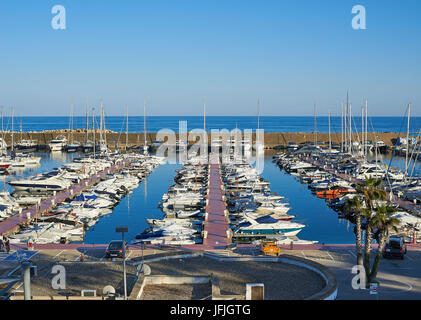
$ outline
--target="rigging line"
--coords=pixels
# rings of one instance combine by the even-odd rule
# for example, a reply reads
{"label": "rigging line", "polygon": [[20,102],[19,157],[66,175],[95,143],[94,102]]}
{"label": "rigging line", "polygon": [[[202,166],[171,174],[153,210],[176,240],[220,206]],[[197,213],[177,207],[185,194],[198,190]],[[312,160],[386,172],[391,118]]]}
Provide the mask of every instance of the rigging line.
{"label": "rigging line", "polygon": [[[421,145],[417,144],[416,145],[418,149],[416,153],[416,158],[415,156],[414,161],[412,166],[411,175],[409,176],[413,177],[414,170],[417,162],[419,160],[419,156]],[[418,137],[421,132],[421,128],[417,136]]]}
{"label": "rigging line", "polygon": [[[411,163],[413,155],[414,156],[414,162],[413,160],[412,168],[410,176],[411,178],[413,175],[413,174],[415,167],[417,160],[418,162],[418,157],[421,146],[420,144],[416,143],[415,142],[412,153],[411,152],[410,163]],[[420,135],[421,133],[421,129],[420,129],[415,138],[415,141],[419,140],[417,139]],[[417,149],[419,150],[416,150]]]}
{"label": "rigging line", "polygon": [[120,139],[125,122],[126,124],[126,119],[124,119],[124,121],[122,123],[122,127],[121,127],[117,142],[119,144],[120,143]]}
{"label": "rigging line", "polygon": [[[110,130],[112,137],[113,140],[115,145],[115,148],[118,153],[120,153],[119,151],[118,144],[117,144],[114,136],[114,132],[111,130]],[[105,109],[104,112],[104,124],[105,122],[105,120],[107,116],[105,112]],[[104,125],[104,131],[106,131],[105,126],[105,123]],[[106,132],[104,133],[106,136]]]}
{"label": "rigging line", "polygon": [[357,129],[354,117],[352,117],[352,120],[354,124],[355,131],[357,135],[357,139],[359,143],[361,142],[359,133]]}
{"label": "rigging line", "polygon": [[341,140],[339,136],[339,128],[336,127],[336,125],[332,125],[331,123],[331,130],[333,127],[334,134],[337,139],[337,141],[341,142]]}
{"label": "rigging line", "polygon": [[375,149],[377,149],[377,153],[379,157],[380,156],[381,163],[385,164],[384,163],[383,161],[383,157],[382,155],[379,151],[378,147],[377,146],[377,135],[375,135],[375,132],[374,127],[372,122],[372,118],[370,118],[370,122],[372,130],[372,135],[374,136],[375,140]]}
{"label": "rigging line", "polygon": [[[377,147],[377,137],[374,133],[374,127],[372,122],[372,118],[370,116],[369,120],[371,125],[372,131],[372,135],[374,136],[374,140],[375,144],[374,143],[375,148],[375,152],[377,152],[377,154],[380,154],[380,159],[382,164],[383,163],[384,165],[383,158],[383,157],[379,151]],[[392,189],[392,186],[389,177],[389,170],[390,166],[388,166],[388,168],[386,172],[386,180],[388,184],[390,189]],[[376,161],[376,169],[378,165]]]}
{"label": "rigging line", "polygon": [[386,172],[386,176],[388,177],[389,173],[389,168],[391,167],[394,156],[396,150],[397,144],[400,138],[400,133],[401,135],[402,128],[404,124],[405,116],[407,116],[407,112],[408,110],[406,109],[404,116],[402,119],[401,127],[400,127],[398,136],[395,142],[394,147],[392,151],[392,155],[390,161],[389,160],[389,165]]}

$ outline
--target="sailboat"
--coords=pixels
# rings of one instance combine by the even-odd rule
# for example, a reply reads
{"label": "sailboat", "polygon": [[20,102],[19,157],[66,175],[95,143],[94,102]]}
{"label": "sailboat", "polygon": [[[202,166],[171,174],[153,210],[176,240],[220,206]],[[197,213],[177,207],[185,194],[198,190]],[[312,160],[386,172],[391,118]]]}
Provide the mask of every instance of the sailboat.
{"label": "sailboat", "polygon": [[105,125],[105,121],[104,110],[102,100],[101,102],[101,107],[100,126],[100,130],[99,147],[98,149],[100,153],[106,153],[108,150],[106,136]]}
{"label": "sailboat", "polygon": [[78,151],[81,147],[81,146],[80,142],[76,141],[73,140],[73,105],[72,103],[71,107],[69,123],[69,133],[70,137],[69,139],[70,143],[68,144],[67,145],[65,149],[69,153]]}
{"label": "sailboat", "polygon": [[1,132],[2,132],[0,140],[0,154],[5,155],[7,154],[7,143],[5,142],[4,135],[3,118],[3,105],[1,108],[1,126]]}
{"label": "sailboat", "polygon": [[[255,143],[252,148],[256,151],[258,151],[263,152],[264,146],[263,144],[259,143],[258,142],[258,136],[260,129],[260,108],[261,110],[260,104],[260,100],[258,97],[257,106],[257,125],[256,138]],[[244,136],[245,140],[247,140],[246,136],[245,138]],[[251,141],[250,142],[251,144]]]}
{"label": "sailboat", "polygon": [[148,154],[148,148],[149,148],[147,144],[146,126],[146,101],[144,101],[144,140],[143,151],[145,155]]}
{"label": "sailboat", "polygon": [[23,134],[22,125],[22,120],[21,118],[20,129],[20,142],[16,143],[16,145],[15,147],[17,151],[24,152],[34,152],[37,150],[38,146],[38,144],[36,140],[28,139],[23,139],[22,134]]}
{"label": "sailboat", "polygon": [[[92,152],[94,149],[94,145],[93,141],[89,140],[89,106],[87,102],[86,107],[86,129],[85,142],[82,149],[83,149],[83,152]],[[94,109],[92,112],[93,115],[94,111]]]}
{"label": "sailboat", "polygon": [[328,146],[329,145],[327,152],[331,154],[335,154],[340,152],[339,150],[332,148],[331,130],[331,116],[330,111],[329,109],[328,116],[328,126],[329,130],[328,132],[329,142]]}

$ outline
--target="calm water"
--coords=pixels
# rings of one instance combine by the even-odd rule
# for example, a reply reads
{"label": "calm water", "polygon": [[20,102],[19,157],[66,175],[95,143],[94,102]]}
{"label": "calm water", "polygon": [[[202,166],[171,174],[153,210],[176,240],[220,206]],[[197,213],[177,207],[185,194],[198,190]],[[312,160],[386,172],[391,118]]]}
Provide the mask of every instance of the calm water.
{"label": "calm water", "polygon": [[[260,119],[260,128],[267,132],[313,132],[314,128],[314,117],[262,116]],[[15,117],[14,122],[14,131],[20,131],[22,127],[22,132],[65,129],[69,128],[69,117]],[[189,131],[198,128],[203,128],[203,117],[199,116],[149,116],[147,119],[147,132],[157,132],[162,129],[170,129],[176,132],[179,132],[179,121],[187,121],[187,127]],[[257,130],[257,117],[247,116],[208,116],[206,119],[206,126],[207,130],[216,129],[226,129],[231,130],[237,127],[242,130],[247,129]],[[406,120],[402,117],[370,117],[368,128],[370,132],[373,129],[378,132],[406,132]],[[118,132],[125,132],[126,124],[125,125],[126,117],[122,116],[108,116],[105,121],[106,123],[106,128]],[[143,117],[134,117],[129,117],[129,132],[143,132]],[[317,132],[328,132],[328,117],[317,117]],[[337,133],[341,132],[341,117],[335,117],[331,116],[331,133]],[[73,122],[73,128],[77,128],[81,129],[86,128],[86,117],[74,117]],[[421,124],[421,117],[411,117],[411,131],[418,132]],[[353,120],[353,131],[361,129],[361,119],[360,115],[356,115]],[[11,130],[11,118],[4,117],[4,130]],[[99,128],[99,119],[97,117],[95,127]],[[92,119],[89,119],[89,127],[92,128]]]}
{"label": "calm water", "polygon": [[301,184],[297,178],[280,170],[276,164],[271,162],[271,158],[266,157],[264,170],[261,176],[270,182],[270,187],[272,192],[285,197],[284,202],[290,203],[290,209],[288,213],[296,216],[294,221],[307,225],[297,236],[301,239],[306,240],[316,240],[320,243],[354,243],[353,225],[346,220],[338,219],[338,214],[327,206],[324,200],[318,198],[311,193],[306,184]]}
{"label": "calm water", "polygon": [[133,239],[135,235],[144,230],[148,225],[145,218],[164,218],[164,213],[157,207],[161,199],[162,195],[168,191],[168,187],[174,183],[175,170],[179,169],[182,165],[168,164],[157,167],[151,175],[147,178],[146,182],[142,182],[131,194],[127,196],[117,205],[112,213],[99,219],[99,221],[86,232],[85,239],[85,243],[107,243],[112,240],[121,236],[115,232],[115,227],[119,225],[129,226],[129,230],[127,234],[127,239]]}
{"label": "calm water", "polygon": [[[314,196],[305,184],[301,184],[297,178],[282,171],[271,160],[271,155],[266,155],[265,164],[262,176],[270,182],[271,191],[284,196],[290,205],[289,213],[296,216],[296,221],[307,225],[298,235],[299,238],[307,240],[316,240],[320,243],[354,243],[353,226],[347,220],[338,219],[337,213],[328,207],[323,200]],[[114,209],[113,213],[100,218],[96,225],[92,226],[86,233],[85,243],[107,243],[118,236],[115,232],[115,227],[119,225],[126,225],[130,228],[126,239],[131,239],[138,233],[148,227],[145,218],[161,218],[165,215],[157,208],[162,196],[174,182],[175,171],[182,166],[178,164],[166,164],[158,167],[151,173],[146,182],[142,182],[132,193],[124,198]],[[50,170],[72,160],[77,154],[60,153],[53,153],[37,154],[42,156],[41,165],[28,170],[18,172],[14,175],[3,176],[3,186],[11,191],[6,182],[17,177],[25,177]],[[394,157],[392,166],[403,168],[405,159],[401,157]],[[417,163],[415,172],[421,175],[421,167]],[[390,155],[383,156],[384,163],[389,163]]]}

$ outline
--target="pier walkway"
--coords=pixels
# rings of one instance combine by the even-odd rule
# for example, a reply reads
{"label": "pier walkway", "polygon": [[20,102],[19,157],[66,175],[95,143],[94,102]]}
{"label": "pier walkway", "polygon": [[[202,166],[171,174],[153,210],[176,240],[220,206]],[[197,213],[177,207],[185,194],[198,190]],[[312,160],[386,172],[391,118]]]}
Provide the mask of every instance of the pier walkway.
{"label": "pier walkway", "polygon": [[225,249],[226,245],[230,243],[229,234],[229,226],[228,219],[225,213],[226,211],[226,206],[223,197],[223,191],[222,189],[223,185],[220,170],[220,164],[215,161],[211,161],[209,169],[207,204],[206,208],[207,218],[204,223],[204,230],[207,235],[202,244],[206,247],[218,248]]}
{"label": "pier walkway", "polygon": [[81,193],[86,189],[97,183],[108,174],[113,174],[126,166],[134,160],[132,159],[126,159],[117,162],[117,163],[95,174],[89,178],[81,180],[80,182],[73,185],[69,188],[58,193],[25,210],[20,213],[14,215],[0,223],[0,235],[8,235],[17,232],[21,225],[25,224],[35,219],[36,217],[41,216],[68,198],[72,198]]}
{"label": "pier walkway", "polygon": [[210,156],[210,160],[208,176],[207,204],[205,210],[207,218],[205,218],[203,232],[204,236],[202,244],[188,245],[182,245],[178,247],[182,249],[199,251],[208,250],[222,250],[226,249],[226,246],[231,243],[229,224],[228,218],[225,213],[226,211],[226,205],[224,200],[223,187],[223,183],[221,177],[219,158]]}

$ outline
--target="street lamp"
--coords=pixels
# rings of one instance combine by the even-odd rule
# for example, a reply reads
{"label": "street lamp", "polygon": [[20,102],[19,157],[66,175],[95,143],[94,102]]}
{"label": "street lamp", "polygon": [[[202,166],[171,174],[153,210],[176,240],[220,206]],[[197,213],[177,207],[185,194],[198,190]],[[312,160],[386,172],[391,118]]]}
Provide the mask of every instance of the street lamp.
{"label": "street lamp", "polygon": [[124,300],[127,300],[127,293],[126,276],[126,270],[125,257],[126,259],[125,253],[126,249],[125,251],[124,233],[129,231],[127,226],[119,226],[121,227],[116,227],[116,232],[121,232],[122,234],[123,252],[123,271],[124,289]]}

